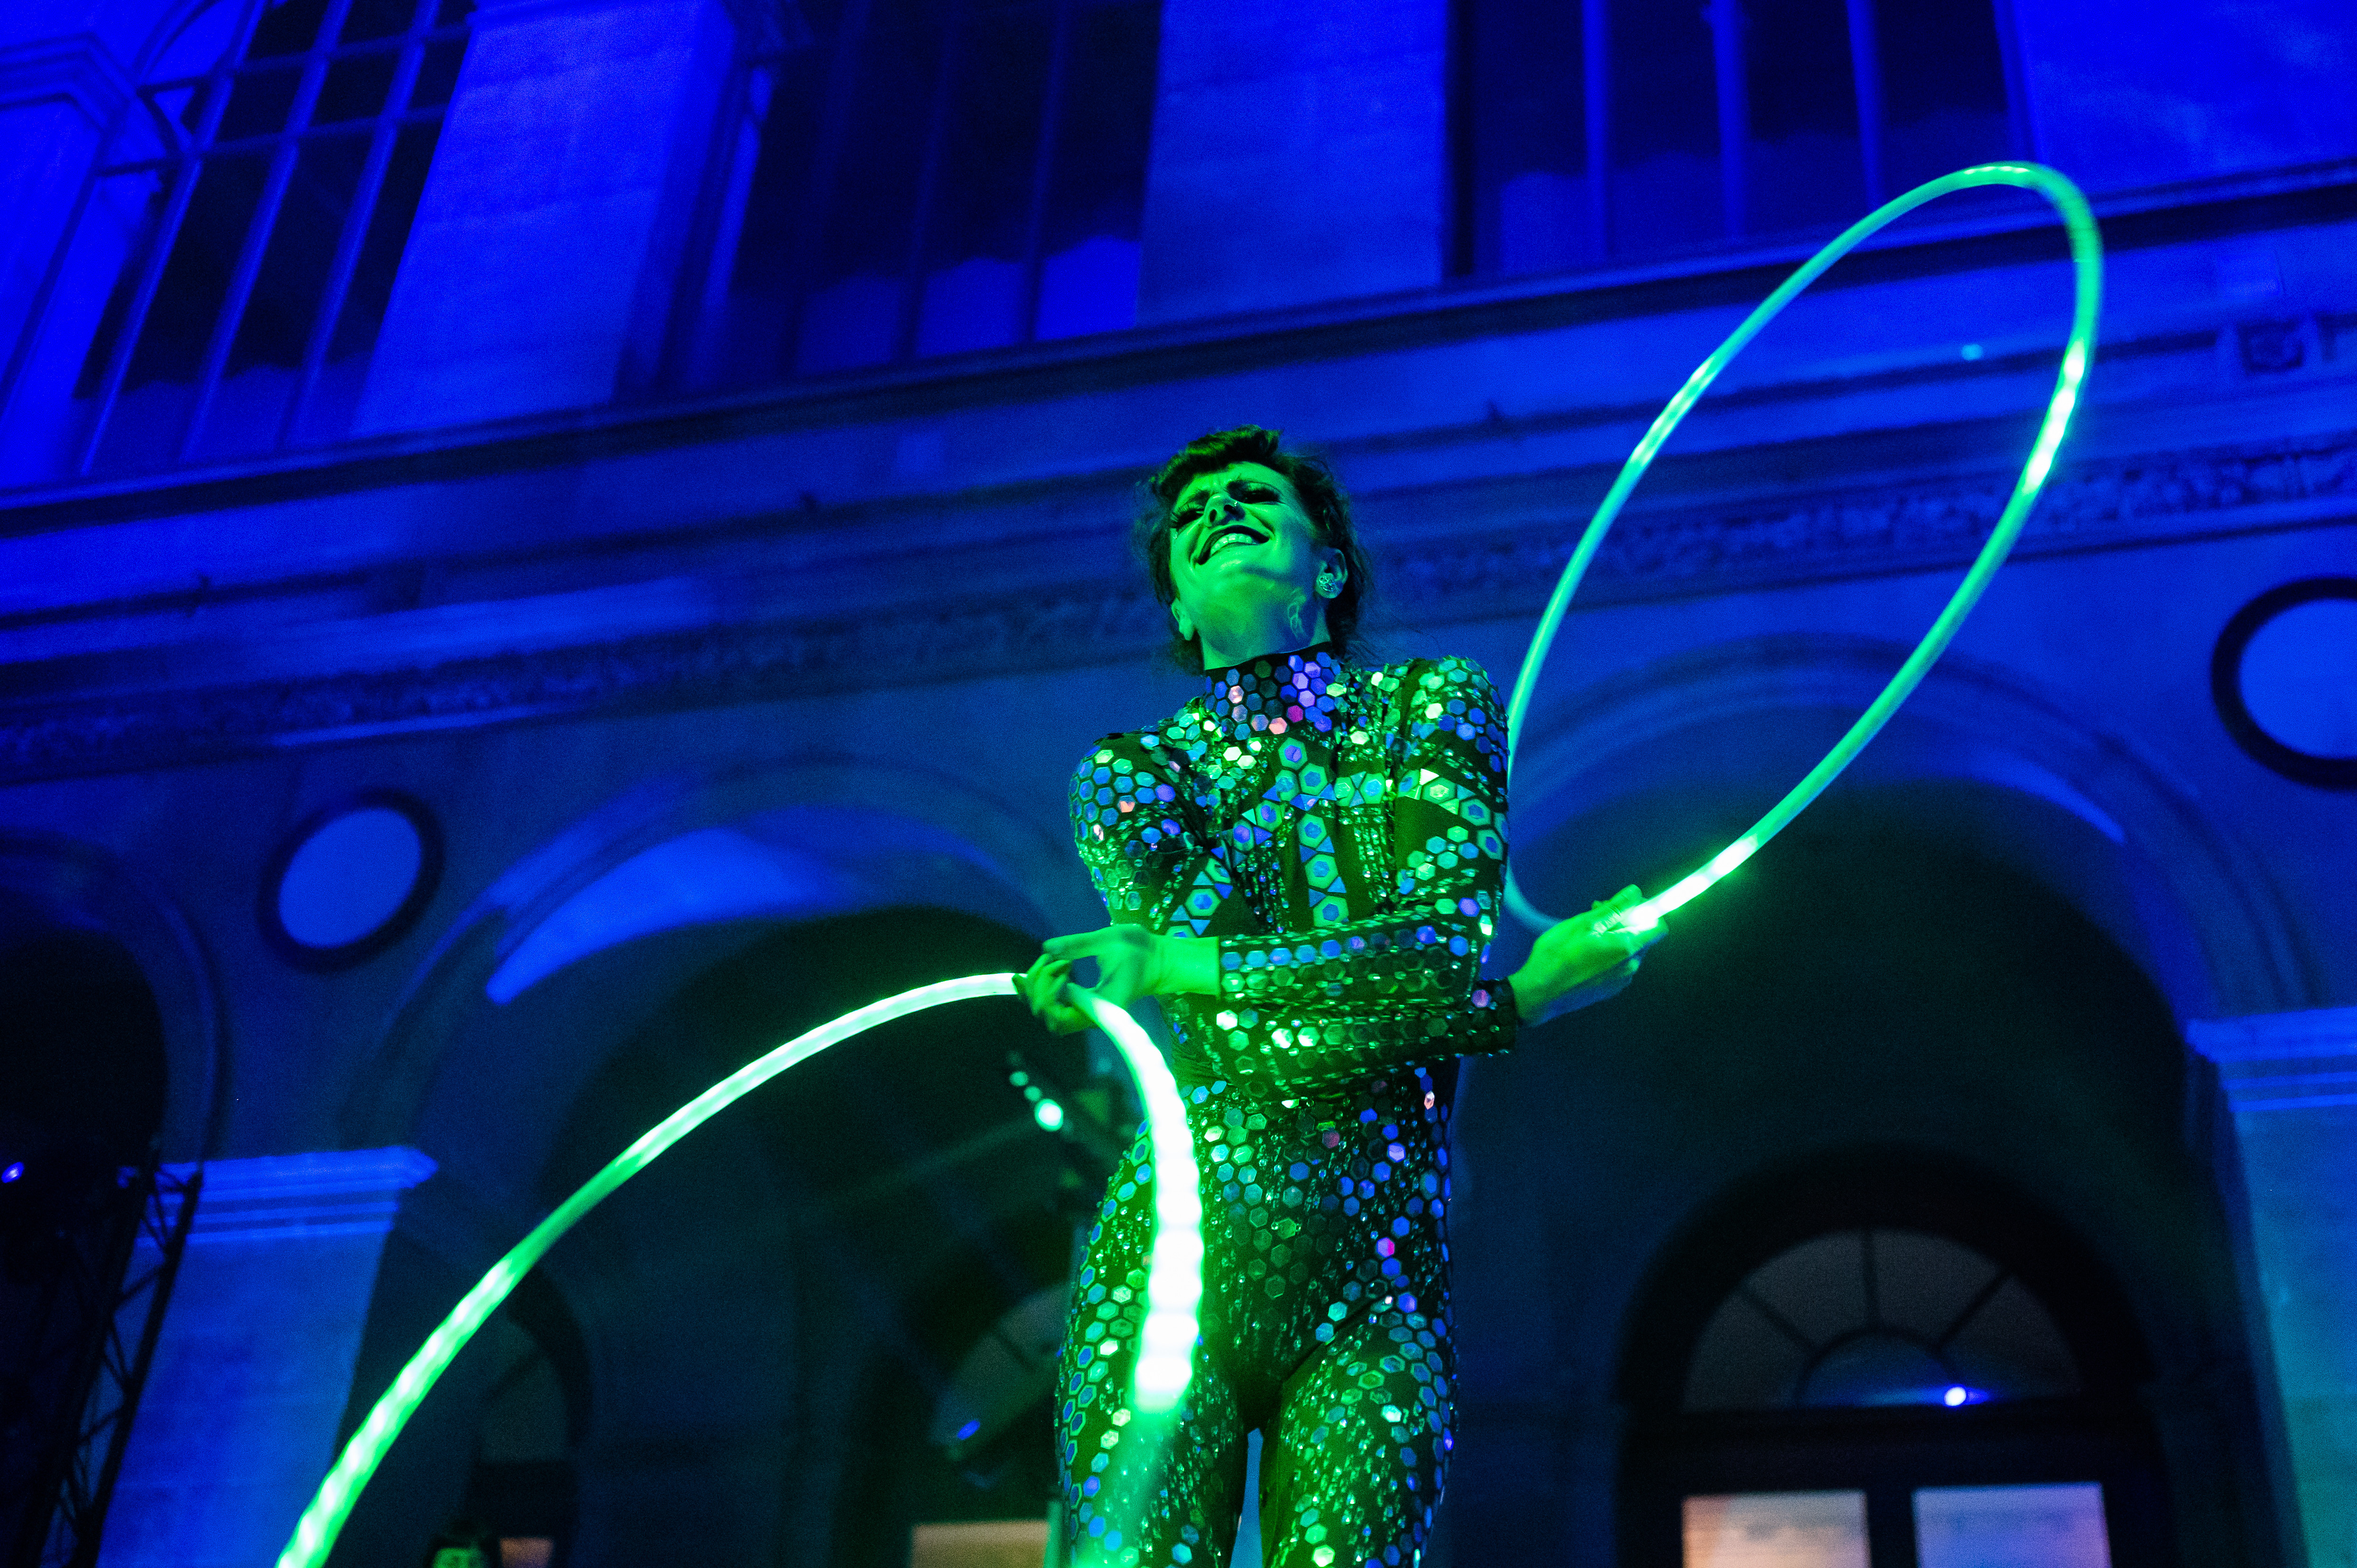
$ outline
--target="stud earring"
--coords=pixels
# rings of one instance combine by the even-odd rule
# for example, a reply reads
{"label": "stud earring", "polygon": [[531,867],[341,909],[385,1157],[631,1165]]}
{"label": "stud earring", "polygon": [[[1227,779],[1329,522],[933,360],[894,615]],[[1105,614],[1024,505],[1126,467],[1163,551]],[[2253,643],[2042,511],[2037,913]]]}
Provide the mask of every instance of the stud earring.
{"label": "stud earring", "polygon": [[1322,597],[1330,599],[1336,596],[1341,585],[1340,579],[1331,574],[1322,575],[1317,581],[1317,592]]}

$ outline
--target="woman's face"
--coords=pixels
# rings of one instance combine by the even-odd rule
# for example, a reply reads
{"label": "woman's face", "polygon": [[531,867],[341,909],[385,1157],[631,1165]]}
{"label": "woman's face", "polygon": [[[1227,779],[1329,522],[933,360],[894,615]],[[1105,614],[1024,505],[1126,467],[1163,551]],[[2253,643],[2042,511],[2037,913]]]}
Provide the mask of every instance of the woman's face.
{"label": "woman's face", "polygon": [[1183,634],[1212,636],[1237,621],[1291,612],[1323,614],[1317,589],[1320,573],[1339,573],[1339,553],[1318,542],[1317,529],[1289,479],[1259,463],[1243,462],[1197,477],[1182,490],[1173,509],[1169,564]]}

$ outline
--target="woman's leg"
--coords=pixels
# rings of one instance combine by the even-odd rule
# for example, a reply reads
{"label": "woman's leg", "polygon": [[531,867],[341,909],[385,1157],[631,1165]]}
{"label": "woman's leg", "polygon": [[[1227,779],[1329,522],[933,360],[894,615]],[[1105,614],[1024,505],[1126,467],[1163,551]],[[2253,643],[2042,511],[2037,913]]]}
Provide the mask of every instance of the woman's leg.
{"label": "woman's leg", "polygon": [[1144,1303],[1152,1221],[1150,1186],[1130,1180],[1138,1155],[1134,1150],[1099,1216],[1074,1292],[1060,1362],[1057,1390],[1059,1456],[1071,1561],[1079,1565],[1226,1568],[1239,1521],[1246,1444],[1234,1388],[1199,1341],[1189,1394],[1176,1417],[1147,1418],[1131,1408],[1129,1397]]}
{"label": "woman's leg", "polygon": [[1342,1334],[1298,1369],[1286,1386],[1280,1415],[1263,1452],[1261,1515],[1264,1562],[1271,1568],[1409,1568],[1425,1544],[1444,1483],[1453,1409],[1452,1359],[1432,1321],[1385,1304]]}

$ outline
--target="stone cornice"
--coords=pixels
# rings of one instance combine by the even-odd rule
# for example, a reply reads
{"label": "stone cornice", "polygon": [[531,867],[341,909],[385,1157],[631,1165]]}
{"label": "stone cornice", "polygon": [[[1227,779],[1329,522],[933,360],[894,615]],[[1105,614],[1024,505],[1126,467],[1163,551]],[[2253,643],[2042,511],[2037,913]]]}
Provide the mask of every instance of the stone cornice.
{"label": "stone cornice", "polygon": [[[0,780],[189,764],[296,745],[544,717],[669,710],[1102,663],[1146,656],[1163,640],[1165,620],[1140,582],[1055,585],[987,599],[950,599],[867,614],[705,627],[569,646],[304,679],[24,701],[0,708]],[[1992,473],[1765,503],[1631,513],[1608,541],[1582,598],[1592,604],[1704,595],[1790,583],[1939,568],[1969,560],[2000,511],[2013,475]],[[2299,528],[2357,517],[2357,430],[2306,439],[2083,463],[2059,472],[2018,547],[2025,557],[2143,544],[2180,537]],[[1384,562],[1383,596],[1394,608],[1427,623],[1526,615],[1542,603],[1577,535],[1574,518],[1431,539]]]}
{"label": "stone cornice", "polygon": [[305,1240],[335,1236],[382,1237],[393,1227],[404,1193],[434,1174],[436,1163],[412,1148],[389,1148],[252,1157],[167,1167],[184,1181],[201,1169],[204,1179],[189,1239],[194,1242]]}
{"label": "stone cornice", "polygon": [[2357,1105],[2357,1008],[2341,1008],[2188,1023],[2186,1032],[2189,1044],[2216,1065],[2232,1110],[2244,1113]]}

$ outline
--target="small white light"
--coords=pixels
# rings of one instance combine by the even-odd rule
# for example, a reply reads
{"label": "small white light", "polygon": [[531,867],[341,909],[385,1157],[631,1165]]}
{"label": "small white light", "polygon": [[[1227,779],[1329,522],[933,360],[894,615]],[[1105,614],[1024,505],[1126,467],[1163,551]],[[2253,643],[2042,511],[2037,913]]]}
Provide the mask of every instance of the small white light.
{"label": "small white light", "polygon": [[1943,1394],[1943,1402],[1951,1408],[1959,1407],[1966,1403],[1969,1398],[1969,1391],[1961,1386],[1952,1386]]}
{"label": "small white light", "polygon": [[1052,1132],[1060,1128],[1065,1120],[1065,1113],[1061,1106],[1051,1099],[1041,1098],[1033,1108],[1034,1119],[1042,1129]]}

